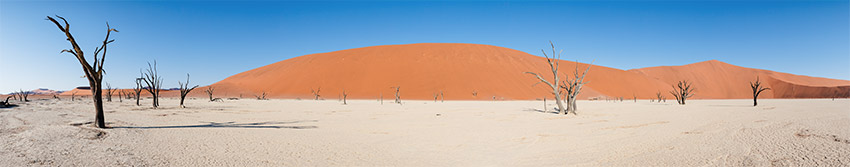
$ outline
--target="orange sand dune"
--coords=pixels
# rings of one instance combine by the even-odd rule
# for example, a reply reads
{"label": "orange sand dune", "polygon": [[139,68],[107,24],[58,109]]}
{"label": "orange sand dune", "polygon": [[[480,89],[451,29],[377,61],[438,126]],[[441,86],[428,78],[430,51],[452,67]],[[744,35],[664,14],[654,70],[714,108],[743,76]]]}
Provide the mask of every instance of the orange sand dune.
{"label": "orange sand dune", "polygon": [[772,90],[763,92],[759,97],[768,98],[827,98],[836,95],[840,97],[846,97],[850,96],[850,81],[804,76],[758,69],[741,67],[714,60],[696,63],[680,66],[669,66],[653,67],[629,70],[629,71],[646,75],[650,77],[658,79],[669,84],[661,90],[670,90],[672,85],[681,80],[688,80],[693,82],[695,87],[697,88],[695,98],[727,99],[734,98],[752,98],[752,91],[748,84],[759,76],[764,86],[772,88]]}
{"label": "orange sand dune", "polygon": [[[247,98],[265,91],[273,98],[293,98],[312,99],[311,89],[321,88],[322,99],[336,99],[345,90],[350,94],[348,98],[363,99],[375,99],[383,95],[383,99],[393,99],[394,90],[390,87],[401,86],[401,99],[433,99],[434,94],[443,91],[447,100],[482,100],[503,99],[507,100],[552,98],[545,84],[538,84],[532,87],[537,81],[533,76],[523,73],[527,71],[542,73],[548,80],[552,77],[544,58],[508,48],[486,45],[468,44],[424,43],[418,44],[375,46],[301,56],[282,61],[232,76],[212,85],[220,95],[226,94],[229,98],[241,94]],[[655,90],[645,87],[665,87],[666,83],[635,73],[606,67],[594,66],[586,79],[590,81],[579,98],[585,99],[589,97],[607,96],[632,98],[633,93],[643,98],[654,96]],[[562,60],[561,73],[570,73],[575,69],[576,63]],[[586,67],[586,64],[579,64],[580,69]],[[479,93],[474,97],[473,92]]]}
{"label": "orange sand dune", "polygon": [[[382,96],[386,100],[393,100],[395,86],[401,86],[401,99],[433,100],[436,93],[443,92],[446,100],[527,100],[553,98],[547,85],[541,84],[531,75],[523,73],[528,71],[540,73],[548,80],[553,79],[545,58],[512,49],[490,45],[445,43],[424,43],[416,44],[374,46],[301,56],[278,62],[234,75],[211,85],[215,90],[214,96],[221,98],[237,97],[252,98],[266,91],[268,98],[290,98],[313,99],[311,89],[321,88],[321,99],[337,99],[345,89],[351,99],[376,99]],[[635,69],[626,71],[602,66],[593,66],[585,80],[591,82],[586,85],[580,95],[579,99],[623,97],[630,100],[634,95],[642,99],[655,98],[656,91],[670,99],[671,84],[684,79],[693,81],[697,89],[695,98],[713,99],[752,98],[748,83],[759,75],[766,86],[774,89],[764,92],[761,97],[768,98],[828,98],[836,94],[840,97],[850,97],[850,81],[796,75],[736,66],[713,60],[681,66],[666,66]],[[576,62],[561,61],[561,75],[570,74],[576,69]],[[198,88],[188,95],[194,97],[205,97],[207,86]],[[162,91],[162,97],[179,97],[179,91]],[[79,95],[90,95],[90,90],[72,90],[61,94],[68,95],[75,91]],[[578,64],[578,70],[583,70],[588,64]],[[144,90],[141,96],[150,96]],[[571,59],[567,53],[563,59]]]}

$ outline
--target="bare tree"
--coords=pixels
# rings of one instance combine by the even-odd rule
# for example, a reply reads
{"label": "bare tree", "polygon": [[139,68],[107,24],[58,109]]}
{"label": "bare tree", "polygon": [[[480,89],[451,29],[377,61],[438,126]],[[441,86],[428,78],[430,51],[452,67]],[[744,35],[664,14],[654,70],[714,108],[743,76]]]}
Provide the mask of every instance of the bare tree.
{"label": "bare tree", "polygon": [[[84,56],[84,53],[81,48],[77,43],[75,39],[71,34],[69,29],[70,27],[66,19],[57,15],[56,17],[63,20],[64,26],[52,17],[47,16],[47,19],[54,23],[65,35],[67,40],[69,41],[73,48],[73,50],[69,49],[62,50],[61,53],[67,52],[75,56],[82,66],[85,75],[89,82],[93,97],[94,105],[96,112],[95,125],[99,128],[106,128],[104,116],[103,112],[101,83],[103,78],[103,65],[105,61],[105,57],[107,52],[107,44],[114,42],[114,40],[110,40],[109,36],[111,32],[118,32],[117,30],[110,27],[107,22],[107,29],[106,36],[100,47],[96,47],[94,54],[94,63],[90,65],[86,60]],[[100,59],[96,58],[100,53],[101,55]]]}
{"label": "bare tree", "polygon": [[558,105],[559,114],[567,114],[565,109],[566,109],[563,105],[561,101],[561,93],[559,83],[561,82],[558,75],[559,65],[562,50],[558,52],[556,57],[554,44],[550,40],[550,44],[552,49],[552,58],[549,58],[545,51],[546,50],[541,49],[545,58],[546,58],[551,71],[554,78],[553,82],[550,82],[544,79],[540,74],[532,72],[524,72],[535,76],[539,81],[532,86],[536,85],[540,83],[544,83],[552,89],[552,93],[555,97],[556,104]]}
{"label": "bare tree", "polygon": [[122,98],[123,100],[123,95],[124,95],[123,91],[119,90],[118,89],[118,94],[119,102],[123,102],[123,101]]}
{"label": "bare tree", "polygon": [[158,72],[156,67],[156,63],[155,59],[153,64],[152,65],[149,61],[148,63],[149,67],[143,75],[143,80],[145,83],[147,87],[144,88],[152,95],[153,100],[152,105],[155,109],[159,106],[159,102],[158,97],[159,97],[162,84],[162,79],[158,74]]}
{"label": "bare tree", "polygon": [[441,102],[444,102],[444,95],[442,90],[441,89],[440,94]]}
{"label": "bare tree", "polygon": [[437,102],[438,96],[439,98],[439,93],[435,93],[433,94],[434,102]]}
{"label": "bare tree", "polygon": [[658,103],[661,103],[662,102],[662,98],[663,98],[662,94],[659,90],[656,94],[656,98]]}
{"label": "bare tree", "polygon": [[133,88],[134,94],[135,92],[135,97],[137,106],[140,106],[140,96],[143,89],[141,84],[144,82],[144,78],[143,77],[137,78],[136,78],[135,82],[137,87]]}
{"label": "bare tree", "polygon": [[198,85],[192,86],[194,87],[189,88],[189,75],[187,72],[187,80],[185,84],[179,81],[178,81],[180,93],[180,106],[181,108],[185,108],[184,101],[186,96],[193,90],[198,87]]}
{"label": "bare tree", "polygon": [[583,73],[579,74],[578,71],[578,61],[576,61],[576,64],[572,79],[570,79],[568,75],[564,75],[567,77],[564,81],[560,81],[564,84],[559,86],[566,91],[567,108],[567,112],[571,112],[576,115],[577,108],[576,101],[577,97],[580,92],[582,87],[590,81],[584,81],[584,79],[587,74],[589,70],[592,66],[593,62],[587,66]]}
{"label": "bare tree", "polygon": [[472,93],[473,96],[476,97],[477,97],[478,93],[477,90],[473,90]]}
{"label": "bare tree", "polygon": [[633,98],[634,102],[637,102],[637,99],[635,94],[633,92]]}
{"label": "bare tree", "polygon": [[765,87],[761,86],[761,84],[758,75],[757,78],[755,82],[750,82],[750,85],[752,89],[753,93],[754,106],[757,106],[757,99],[761,92],[766,90],[770,90],[770,88]]}
{"label": "bare tree", "polygon": [[213,95],[215,88],[213,86],[209,86],[208,85],[207,90],[204,91],[208,94],[210,102],[213,102],[214,100]]}
{"label": "bare tree", "polygon": [[18,95],[18,99],[21,101],[25,102],[29,102],[28,97],[28,96],[33,93],[30,91],[25,91],[21,89],[17,94]]}
{"label": "bare tree", "polygon": [[321,87],[316,88],[318,89],[312,89],[311,87],[311,92],[314,96],[315,98],[313,99],[318,100],[319,100],[320,95],[321,97],[320,93]]}
{"label": "bare tree", "polygon": [[342,100],[343,98],[344,105],[347,105],[347,95],[348,95],[346,91],[343,89],[342,96]]}
{"label": "bare tree", "polygon": [[399,90],[400,90],[400,86],[395,86],[397,87],[390,87],[395,89],[395,103],[402,104],[400,97]]}
{"label": "bare tree", "polygon": [[692,87],[692,83],[686,80],[682,80],[684,81],[679,81],[677,85],[673,85],[673,90],[669,92],[675,97],[676,97],[678,104],[683,105],[685,105],[685,100],[693,96],[695,88]]}
{"label": "bare tree", "polygon": [[383,103],[383,96],[381,92],[380,94],[380,100],[381,106]]}
{"label": "bare tree", "polygon": [[254,96],[258,99],[256,100],[269,100],[265,98],[267,97],[265,97],[267,94],[264,90],[261,95],[256,95]]}
{"label": "bare tree", "polygon": [[14,95],[9,95],[11,96],[7,96],[5,99],[5,101],[1,102],[0,103],[0,108],[4,108],[8,106],[12,106],[11,105],[8,101],[9,101],[9,99],[14,97]]}
{"label": "bare tree", "polygon": [[75,101],[75,96],[76,92],[72,92],[72,99],[70,100]]}
{"label": "bare tree", "polygon": [[113,90],[111,86],[107,81],[106,86],[106,96],[107,102],[111,102],[112,100],[112,96],[115,90],[114,88]]}

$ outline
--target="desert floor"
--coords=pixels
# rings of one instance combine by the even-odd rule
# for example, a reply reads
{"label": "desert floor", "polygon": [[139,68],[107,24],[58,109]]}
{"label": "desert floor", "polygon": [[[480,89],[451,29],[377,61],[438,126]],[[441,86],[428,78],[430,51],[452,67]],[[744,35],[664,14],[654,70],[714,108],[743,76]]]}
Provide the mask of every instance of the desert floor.
{"label": "desert floor", "polygon": [[843,166],[850,164],[850,99],[836,99],[760,100],[760,106],[753,108],[751,100],[690,100],[687,105],[651,103],[647,100],[617,102],[595,101],[579,101],[578,116],[539,112],[543,105],[541,101],[447,101],[443,103],[430,101],[405,101],[404,105],[393,104],[387,99],[382,106],[377,100],[350,100],[347,106],[336,100],[237,100],[221,102],[208,102],[203,99],[187,100],[187,108],[179,108],[175,99],[163,99],[161,109],[151,109],[150,100],[144,99],[141,107],[127,100],[123,102],[105,102],[106,119],[111,129],[94,129],[90,123],[94,117],[91,100],[75,101],[49,99],[22,103],[18,107],[0,109],[0,166],[50,165],[95,166],[387,166],[688,166]]}

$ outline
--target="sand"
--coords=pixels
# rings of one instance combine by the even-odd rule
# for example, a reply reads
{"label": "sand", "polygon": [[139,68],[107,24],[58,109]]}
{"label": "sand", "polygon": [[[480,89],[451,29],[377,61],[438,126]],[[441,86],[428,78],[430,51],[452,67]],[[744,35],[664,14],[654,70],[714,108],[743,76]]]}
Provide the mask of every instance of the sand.
{"label": "sand", "polygon": [[[494,98],[508,100],[533,100],[552,95],[546,84],[534,84],[539,82],[525,71],[539,73],[551,82],[552,75],[546,60],[540,52],[528,53],[508,48],[489,45],[454,43],[419,43],[414,44],[372,46],[299,56],[233,75],[211,85],[222,95],[233,97],[241,95],[248,97],[266,92],[271,98],[312,99],[312,89],[320,89],[325,98],[335,98],[345,90],[354,98],[371,99],[379,98],[381,94],[388,97],[395,93],[391,87],[400,86],[402,96],[407,99],[431,100],[435,93],[443,92],[447,100],[490,100]],[[695,99],[742,99],[751,98],[750,82],[760,77],[763,84],[773,90],[762,93],[761,98],[813,98],[850,97],[850,81],[805,76],[737,66],[714,60],[679,66],[664,66],[627,70],[605,67],[605,62],[599,62],[591,68],[585,79],[591,82],[584,86],[578,99],[599,98],[655,98],[657,91],[670,98],[671,85],[681,80],[690,80],[697,89]],[[562,78],[573,73],[577,66],[579,71],[584,70],[589,62],[560,61],[560,73]],[[573,60],[587,55],[576,55],[564,50],[561,60]]]}
{"label": "sand", "polygon": [[387,99],[382,106],[377,100],[350,100],[348,105],[342,105],[336,100],[254,100],[248,99],[216,102],[194,99],[187,101],[188,108],[178,108],[175,99],[163,99],[161,109],[151,109],[146,99],[141,108],[128,101],[106,103],[106,119],[111,129],[94,129],[89,123],[94,117],[90,101],[34,100],[14,108],[0,109],[0,166],[48,165],[53,166],[371,166],[705,166],[843,166],[850,164],[850,105],[849,99],[797,99],[793,100],[773,99],[761,100],[759,107],[751,107],[751,100],[691,100],[684,106],[667,103],[650,103],[647,99],[634,102],[579,101],[579,115],[559,115],[541,112],[542,101],[447,101],[443,103],[430,101],[405,101],[404,105],[393,104]]}

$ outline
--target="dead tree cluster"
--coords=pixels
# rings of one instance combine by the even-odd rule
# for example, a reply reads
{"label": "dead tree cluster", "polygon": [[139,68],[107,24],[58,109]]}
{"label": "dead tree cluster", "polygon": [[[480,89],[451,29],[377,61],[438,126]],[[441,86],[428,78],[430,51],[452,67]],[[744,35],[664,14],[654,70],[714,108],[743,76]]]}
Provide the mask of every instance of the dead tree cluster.
{"label": "dead tree cluster", "polygon": [[438,97],[439,97],[441,102],[444,102],[444,96],[443,91],[439,91],[438,93],[434,93],[434,102],[437,102]]}
{"label": "dead tree cluster", "polygon": [[183,82],[178,81],[180,93],[180,106],[181,108],[185,108],[184,101],[186,96],[193,90],[199,86],[197,85],[196,85],[190,88],[189,85],[189,74],[187,74],[187,79],[186,83],[181,83]]}
{"label": "dead tree cluster", "polygon": [[162,84],[162,79],[158,74],[157,68],[156,66],[156,62],[155,60],[153,64],[152,65],[149,61],[148,64],[149,68],[141,75],[145,76],[142,78],[144,82],[146,85],[145,90],[147,90],[152,96],[152,101],[153,99],[152,106],[156,109],[159,105],[159,101],[158,97],[159,97]]}
{"label": "dead tree cluster", "polygon": [[673,90],[669,92],[677,99],[678,104],[682,105],[686,105],[685,104],[686,99],[691,97],[695,94],[693,93],[695,89],[689,81],[685,80],[681,81],[679,81],[677,85],[673,85]]}
{"label": "dead tree cluster", "polygon": [[16,97],[17,100],[25,102],[29,102],[31,100],[28,100],[28,96],[34,92],[29,91],[25,91],[21,89],[17,92],[13,93],[13,96],[17,96]]}
{"label": "dead tree cluster", "polygon": [[[559,83],[560,81],[558,72],[559,70],[559,60],[562,53],[555,54],[555,49],[554,45],[550,40],[550,44],[552,49],[552,59],[546,54],[545,50],[541,49],[546,59],[551,71],[554,78],[554,82],[550,82],[543,78],[540,74],[532,72],[525,72],[525,73],[533,75],[540,81],[536,83],[533,86],[540,83],[544,83],[550,87],[555,98],[557,106],[558,106],[559,114],[567,114],[565,109],[561,101],[561,93]],[[545,107],[543,111],[546,111]]]}
{"label": "dead tree cluster", "polygon": [[[562,50],[556,54],[556,50],[553,43],[550,40],[550,44],[552,51],[552,57],[550,58],[546,52],[542,49],[543,54],[546,59],[553,77],[553,82],[550,82],[542,77],[540,74],[532,72],[524,72],[530,74],[537,78],[539,81],[532,86],[543,83],[551,88],[558,108],[559,114],[568,114],[568,112],[576,113],[577,108],[576,99],[581,90],[582,86],[588,82],[584,81],[584,78],[592,65],[589,65],[583,73],[579,74],[578,71],[578,62],[576,62],[576,68],[573,74],[574,78],[570,79],[568,75],[566,80],[560,80],[559,71],[559,66]],[[565,101],[568,106],[564,108],[562,101]],[[562,100],[562,93],[566,93],[563,96],[564,99]]]}
{"label": "dead tree cluster", "polygon": [[764,87],[761,84],[761,83],[758,76],[757,79],[756,78],[755,82],[750,82],[750,85],[752,89],[753,93],[753,99],[754,103],[753,106],[757,106],[757,99],[761,92],[766,90],[770,90],[770,88]]}
{"label": "dead tree cluster", "polygon": [[268,100],[266,97],[267,93],[264,91],[259,95],[254,95],[257,99],[258,100]]}
{"label": "dead tree cluster", "polygon": [[[61,53],[67,52],[75,56],[76,58],[82,66],[85,75],[89,82],[93,97],[96,115],[95,125],[100,128],[106,128],[105,124],[103,112],[101,83],[103,78],[103,65],[107,51],[107,44],[114,42],[114,40],[110,40],[109,37],[111,32],[118,32],[117,30],[110,27],[108,23],[106,25],[107,27],[106,36],[100,47],[96,47],[94,54],[94,64],[89,64],[85,58],[81,47],[77,43],[77,42],[70,32],[70,27],[66,19],[57,15],[56,17],[64,21],[64,26],[55,19],[49,16],[46,18],[55,24],[64,34],[67,41],[69,41],[73,49],[65,49],[60,52]],[[100,53],[100,59],[97,58]]]}

